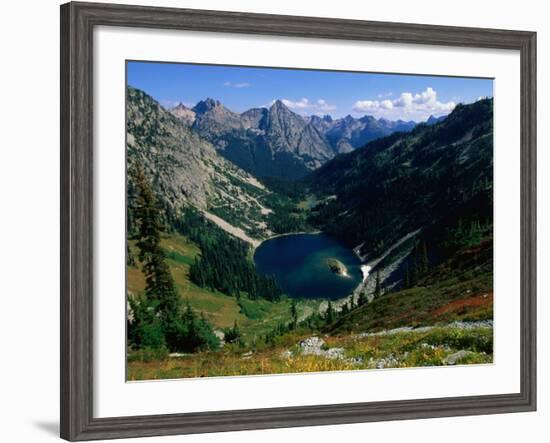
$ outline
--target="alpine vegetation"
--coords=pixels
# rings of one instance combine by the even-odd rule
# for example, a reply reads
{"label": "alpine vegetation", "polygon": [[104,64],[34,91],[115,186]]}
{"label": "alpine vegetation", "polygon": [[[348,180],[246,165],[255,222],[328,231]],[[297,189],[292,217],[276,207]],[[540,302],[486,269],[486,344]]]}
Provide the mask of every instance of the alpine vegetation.
{"label": "alpine vegetation", "polygon": [[126,117],[127,199],[127,379],[132,380],[491,363],[493,359],[493,110],[492,80],[223,66],[128,62]]}

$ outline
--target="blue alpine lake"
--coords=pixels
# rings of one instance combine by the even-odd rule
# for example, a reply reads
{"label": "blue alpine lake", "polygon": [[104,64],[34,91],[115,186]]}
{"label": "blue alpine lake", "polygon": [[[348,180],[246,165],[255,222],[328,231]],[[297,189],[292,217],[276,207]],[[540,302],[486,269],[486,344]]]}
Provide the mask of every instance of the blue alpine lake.
{"label": "blue alpine lake", "polygon": [[[293,298],[319,298],[335,300],[349,295],[362,280],[361,263],[352,250],[330,235],[320,233],[318,234],[294,234],[275,237],[262,242],[257,248],[254,255],[254,261],[257,269],[260,273],[273,276],[286,294]],[[339,261],[346,268],[344,274],[340,274],[331,269],[329,265],[331,259]]]}

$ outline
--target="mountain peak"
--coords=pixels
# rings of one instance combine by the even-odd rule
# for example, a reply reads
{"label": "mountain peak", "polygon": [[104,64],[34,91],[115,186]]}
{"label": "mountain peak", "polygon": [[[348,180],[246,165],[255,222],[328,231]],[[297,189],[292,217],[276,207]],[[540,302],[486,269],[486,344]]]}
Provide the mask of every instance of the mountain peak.
{"label": "mountain peak", "polygon": [[308,119],[311,121],[320,122],[331,123],[334,121],[330,115],[325,115],[321,116],[321,115],[314,114],[306,118],[306,120]]}
{"label": "mountain peak", "polygon": [[172,108],[170,108],[170,112],[193,112],[190,107],[186,105],[182,102],[179,102],[177,105]]}
{"label": "mountain peak", "polygon": [[354,121],[355,121],[354,117],[349,114],[347,115],[342,119],[347,123],[350,123]]}
{"label": "mountain peak", "polygon": [[196,117],[196,113],[190,108],[183,103],[181,102],[169,110],[170,113],[179,119],[187,125],[191,125],[194,121]]}
{"label": "mountain peak", "polygon": [[359,120],[363,122],[372,122],[379,121],[384,123],[388,123],[390,121],[381,117],[378,121],[374,116],[366,114],[360,118]]}
{"label": "mountain peak", "polygon": [[207,99],[201,101],[197,103],[193,109],[196,113],[201,114],[205,114],[203,113],[207,112],[216,107],[222,106],[221,102],[217,100],[215,100],[211,98],[207,98]]}
{"label": "mountain peak", "polygon": [[281,110],[285,111],[288,110],[288,107],[284,104],[282,100],[278,99],[276,100],[275,100],[271,107],[272,110]]}

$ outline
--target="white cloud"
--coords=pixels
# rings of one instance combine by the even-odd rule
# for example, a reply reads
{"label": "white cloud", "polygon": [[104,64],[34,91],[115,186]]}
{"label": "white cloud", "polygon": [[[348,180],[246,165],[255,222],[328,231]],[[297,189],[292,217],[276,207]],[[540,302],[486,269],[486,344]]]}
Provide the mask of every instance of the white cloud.
{"label": "white cloud", "polygon": [[245,88],[250,86],[250,84],[246,82],[240,82],[236,83],[228,81],[227,80],[224,84],[224,86],[228,87],[237,88]]}
{"label": "white cloud", "polygon": [[320,111],[326,111],[324,112],[332,111],[336,109],[336,106],[328,104],[324,99],[321,99],[317,100],[317,107],[318,107]]}
{"label": "white cloud", "polygon": [[297,101],[292,101],[287,99],[283,99],[281,100],[288,108],[293,109],[304,109],[309,108],[313,106],[313,104],[311,104],[307,98],[303,98]]}
{"label": "white cloud", "polygon": [[[284,105],[290,109],[300,114],[305,115],[309,115],[313,114],[322,115],[328,112],[336,110],[336,106],[329,104],[325,99],[321,98],[315,101],[311,101],[305,97],[295,101],[285,98],[281,99]],[[277,100],[273,100],[263,107],[269,107]]]}
{"label": "white cloud", "polygon": [[395,119],[411,119],[419,121],[427,119],[431,115],[444,115],[449,113],[455,108],[456,104],[454,101],[442,102],[438,100],[437,93],[432,87],[428,87],[420,93],[402,92],[396,99],[372,100],[357,100],[352,109],[358,113],[365,113],[380,117]]}

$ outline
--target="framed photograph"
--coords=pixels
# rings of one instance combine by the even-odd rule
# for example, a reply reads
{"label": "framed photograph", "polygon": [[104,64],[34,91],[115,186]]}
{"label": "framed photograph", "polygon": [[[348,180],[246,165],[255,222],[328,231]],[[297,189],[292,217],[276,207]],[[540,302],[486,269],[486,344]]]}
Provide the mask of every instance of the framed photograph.
{"label": "framed photograph", "polygon": [[536,177],[536,34],[532,32],[69,2],[61,7],[61,437],[71,441],[529,411],[536,409]]}

